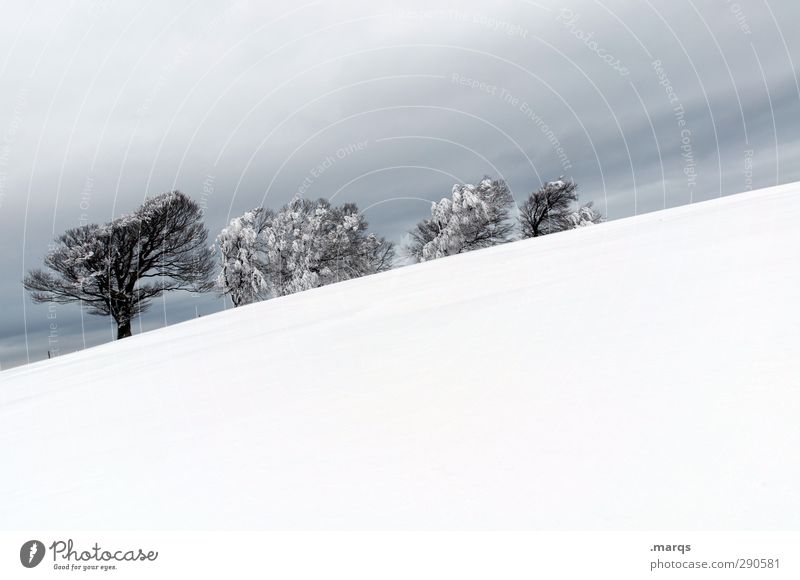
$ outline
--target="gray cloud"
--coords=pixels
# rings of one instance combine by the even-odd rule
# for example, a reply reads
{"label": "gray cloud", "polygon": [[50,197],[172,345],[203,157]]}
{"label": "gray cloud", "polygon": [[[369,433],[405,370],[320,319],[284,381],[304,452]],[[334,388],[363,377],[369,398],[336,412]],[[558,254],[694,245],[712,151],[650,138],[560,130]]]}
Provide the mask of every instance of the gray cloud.
{"label": "gray cloud", "polygon": [[[454,180],[472,181],[487,173],[505,177],[519,200],[543,181],[565,174],[580,182],[582,196],[616,218],[798,179],[800,94],[794,66],[800,62],[800,46],[790,32],[800,13],[797,3],[771,0],[644,2],[605,1],[541,2],[518,0],[495,2],[275,2],[115,3],[93,0],[57,5],[7,6],[0,28],[0,233],[0,364],[5,367],[46,357],[51,341],[47,305],[32,305],[20,288],[24,270],[39,263],[53,235],[84,220],[102,221],[133,209],[147,195],[178,187],[205,204],[208,227],[215,233],[231,216],[257,204],[281,205],[300,189],[308,197],[331,196],[360,204],[375,230],[395,240],[428,211],[427,201],[447,194]],[[106,320],[81,316],[78,307],[58,306],[59,351],[66,352],[109,339]],[[215,297],[171,296],[142,319],[144,329],[223,309]]]}

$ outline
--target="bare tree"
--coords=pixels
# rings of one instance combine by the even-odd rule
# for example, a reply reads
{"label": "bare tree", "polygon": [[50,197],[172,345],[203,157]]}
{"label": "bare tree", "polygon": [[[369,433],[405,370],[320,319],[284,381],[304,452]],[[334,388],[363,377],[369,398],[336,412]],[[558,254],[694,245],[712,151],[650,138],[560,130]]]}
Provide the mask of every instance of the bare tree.
{"label": "bare tree", "polygon": [[568,216],[573,212],[571,205],[578,200],[577,185],[574,181],[557,180],[546,184],[536,191],[532,193],[520,207],[520,213],[518,218],[523,238],[536,237],[570,228]]}
{"label": "bare tree", "polygon": [[417,261],[424,261],[423,250],[429,244],[435,241],[442,231],[444,225],[437,220],[426,218],[416,224],[412,230],[408,232],[410,238],[404,249],[408,255]]}
{"label": "bare tree", "polygon": [[24,285],[36,302],[74,303],[81,302],[87,306],[91,314],[111,316],[117,324],[117,339],[131,336],[131,321],[135,315],[145,312],[154,298],[168,291],[181,290],[204,292],[213,288],[209,279],[213,268],[211,251],[207,244],[207,231],[202,222],[202,212],[197,204],[181,192],[173,191],[149,199],[135,212],[102,225],[92,224],[71,229],[56,239],[57,245],[44,259],[47,270],[33,270],[25,277]]}
{"label": "bare tree", "polygon": [[369,234],[368,252],[361,252],[365,255],[368,265],[366,271],[369,273],[376,273],[390,270],[393,266],[396,252],[394,243],[374,234]]}

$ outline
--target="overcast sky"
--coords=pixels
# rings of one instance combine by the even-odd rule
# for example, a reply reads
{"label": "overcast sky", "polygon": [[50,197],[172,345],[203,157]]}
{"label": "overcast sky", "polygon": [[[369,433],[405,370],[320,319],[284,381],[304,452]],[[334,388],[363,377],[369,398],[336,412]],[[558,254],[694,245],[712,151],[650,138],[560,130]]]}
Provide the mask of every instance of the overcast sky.
{"label": "overcast sky", "polygon": [[[662,0],[425,2],[127,1],[92,0],[71,2],[5,2],[0,29],[0,366],[8,367],[108,341],[112,336],[110,320],[81,314],[77,305],[32,305],[21,285],[24,271],[39,265],[54,235],[86,221],[101,222],[134,209],[146,195],[179,188],[206,206],[206,221],[213,236],[232,217],[256,205],[280,206],[297,193],[359,203],[373,230],[396,241],[458,182],[473,182],[488,174],[506,179],[518,202],[543,182],[565,175],[579,182],[581,196],[613,219],[800,179],[800,90],[794,66],[800,62],[800,40],[795,33],[800,7],[796,0]],[[134,333],[223,309],[221,299],[183,295],[169,295],[134,325]]]}

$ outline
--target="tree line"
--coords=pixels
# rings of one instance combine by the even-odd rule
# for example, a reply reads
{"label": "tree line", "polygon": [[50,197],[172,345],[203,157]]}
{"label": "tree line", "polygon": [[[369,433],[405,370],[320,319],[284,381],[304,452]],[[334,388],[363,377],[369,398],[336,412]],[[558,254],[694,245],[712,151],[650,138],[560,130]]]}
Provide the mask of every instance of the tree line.
{"label": "tree line", "polygon": [[[153,299],[169,291],[216,292],[238,306],[388,270],[396,264],[396,244],[368,231],[368,222],[355,204],[333,205],[326,199],[310,200],[297,196],[277,210],[257,207],[230,221],[210,246],[201,208],[195,201],[177,190],[147,199],[136,211],[101,225],[90,224],[66,230],[43,259],[45,268],[31,270],[22,282],[35,302],[80,303],[92,314],[112,317],[117,326],[117,339],[131,336],[131,320],[147,311]],[[504,180],[486,177],[477,184],[454,184],[451,195],[431,205],[431,215],[414,225],[402,250],[412,261],[421,262],[504,243],[598,223],[603,219],[590,203],[579,205],[576,182],[562,179],[545,184],[527,197],[514,217],[515,200]]]}

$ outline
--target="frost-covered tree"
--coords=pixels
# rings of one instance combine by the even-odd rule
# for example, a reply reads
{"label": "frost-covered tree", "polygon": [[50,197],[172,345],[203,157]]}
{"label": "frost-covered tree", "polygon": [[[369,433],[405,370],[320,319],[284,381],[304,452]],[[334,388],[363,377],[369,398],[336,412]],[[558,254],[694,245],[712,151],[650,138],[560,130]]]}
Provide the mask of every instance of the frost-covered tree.
{"label": "frost-covered tree", "polygon": [[443,198],[440,202],[431,204],[431,217],[418,223],[410,233],[411,240],[406,249],[410,256],[420,262],[465,252],[494,245],[508,241],[514,225],[508,220],[514,201],[509,189],[503,180],[493,180],[486,176],[478,185],[466,184],[454,184],[450,198]]}
{"label": "frost-covered tree", "polygon": [[221,264],[221,270],[216,280],[217,287],[221,294],[229,296],[235,307],[254,302],[263,298],[268,289],[267,278],[267,266],[265,262],[265,248],[264,231],[273,215],[261,208],[256,208],[232,220],[228,227],[224,228],[216,238],[216,246]]}
{"label": "frost-covered tree", "polygon": [[567,229],[573,229],[590,225],[602,222],[603,218],[601,214],[593,208],[593,202],[589,202],[582,205],[570,214],[566,216],[565,221],[567,225]]}
{"label": "frost-covered tree", "polygon": [[519,208],[520,212],[518,220],[523,238],[537,237],[570,228],[568,217],[573,213],[572,204],[578,201],[577,184],[573,181],[560,179],[543,185],[539,190],[532,193]]}
{"label": "frost-covered tree", "polygon": [[82,302],[91,314],[111,316],[117,324],[117,338],[131,336],[131,322],[134,316],[147,310],[153,298],[171,290],[207,291],[213,286],[209,280],[213,269],[211,251],[207,244],[207,231],[202,222],[202,211],[196,203],[181,192],[173,191],[149,199],[134,213],[123,216],[103,225],[92,224],[71,229],[57,238],[55,246],[44,258],[46,269],[33,270],[25,277],[24,284],[34,301],[63,303]]}
{"label": "frost-covered tree", "polygon": [[391,267],[394,254],[394,245],[383,238],[367,232],[368,223],[355,204],[332,206],[327,200],[321,199],[314,201],[296,197],[291,202],[270,216],[264,229],[266,276],[269,293],[273,296],[280,296],[332,283],[386,270]]}

